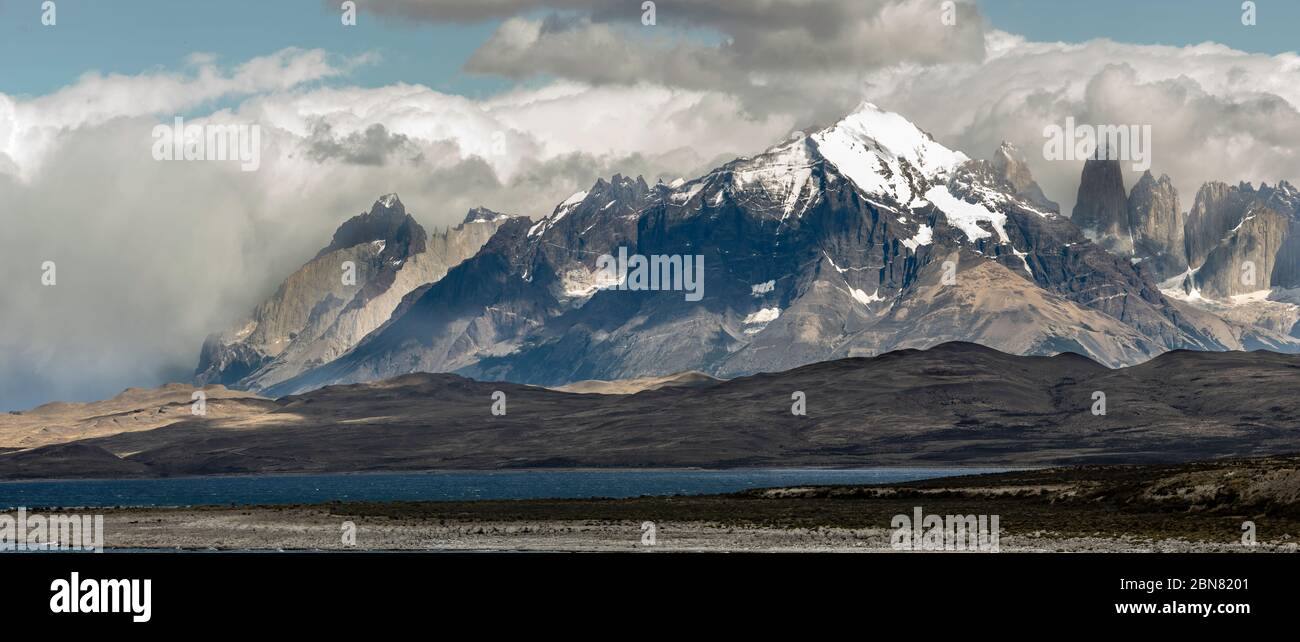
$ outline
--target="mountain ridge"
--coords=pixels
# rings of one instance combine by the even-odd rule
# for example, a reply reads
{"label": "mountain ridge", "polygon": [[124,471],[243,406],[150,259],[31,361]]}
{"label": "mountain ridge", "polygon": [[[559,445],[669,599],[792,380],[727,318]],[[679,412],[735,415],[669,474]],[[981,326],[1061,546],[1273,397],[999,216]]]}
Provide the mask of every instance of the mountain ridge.
{"label": "mountain ridge", "polygon": [[[839,358],[965,339],[1029,355],[1078,350],[1112,367],[1141,362],[1170,349],[1234,350],[1255,347],[1300,351],[1300,340],[1277,330],[1278,316],[1267,327],[1196,304],[1155,278],[1181,265],[1172,257],[1177,235],[1164,235],[1160,221],[1177,219],[1177,196],[1167,178],[1145,177],[1127,194],[1116,163],[1088,160],[1076,213],[1089,211],[1093,185],[1111,195],[1097,215],[1096,244],[1042,192],[1017,149],[1004,143],[985,161],[946,148],[900,115],[865,104],[828,128],[782,141],[760,154],[736,159],[693,179],[650,185],[641,177],[604,177],[561,202],[544,219],[505,221],[479,251],[437,279],[409,290],[386,320],[333,359],[320,361],[259,389],[277,397],[325,385],[381,379],[415,371],[456,372],[476,379],[559,386],[579,381],[665,376],[692,369],[722,379]],[[616,288],[597,260],[621,253],[640,256],[699,256],[704,268],[702,301],[684,301],[680,292]],[[1116,229],[1125,236],[1121,244],[1106,240]]]}
{"label": "mountain ridge", "polygon": [[[407,294],[425,284],[440,279],[448,270],[475,253],[510,216],[482,208],[471,210],[459,226],[430,236],[407,211],[397,194],[386,194],[375,201],[370,210],[344,221],[324,248],[314,258],[285,280],[276,293],[235,329],[210,336],[204,343],[194,380],[199,383],[220,383],[253,390],[264,390],[311,367],[332,361],[390,318]],[[347,282],[350,268],[353,282]]]}
{"label": "mountain ridge", "polygon": [[[574,467],[708,467],[950,465],[1038,466],[1050,464],[1172,462],[1231,456],[1280,454],[1300,449],[1300,400],[1290,393],[1300,381],[1300,355],[1172,350],[1138,365],[1113,370],[1080,355],[1017,356],[972,343],[951,342],[926,350],[899,350],[872,357],[847,358],[694,386],[674,386],[622,395],[580,394],[510,383],[474,381],[451,373],[414,373],[376,382],[336,385],[243,407],[242,413],[189,419],[150,430],[124,432],[0,454],[0,478],[78,477],[88,470],[107,476],[140,476]],[[491,410],[498,401],[504,402],[503,414]]]}

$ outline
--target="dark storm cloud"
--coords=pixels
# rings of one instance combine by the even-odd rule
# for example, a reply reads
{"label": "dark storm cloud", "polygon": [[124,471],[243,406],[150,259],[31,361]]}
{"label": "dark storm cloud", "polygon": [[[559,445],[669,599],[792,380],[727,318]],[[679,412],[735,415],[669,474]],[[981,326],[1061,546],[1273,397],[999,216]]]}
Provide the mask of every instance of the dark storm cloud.
{"label": "dark storm cloud", "polygon": [[304,144],[310,157],[318,162],[333,160],[360,165],[384,166],[392,159],[412,163],[418,163],[423,160],[423,154],[419,147],[405,135],[390,133],[384,125],[376,123],[359,132],[353,132],[345,136],[335,137],[331,125],[318,119],[312,126]]}

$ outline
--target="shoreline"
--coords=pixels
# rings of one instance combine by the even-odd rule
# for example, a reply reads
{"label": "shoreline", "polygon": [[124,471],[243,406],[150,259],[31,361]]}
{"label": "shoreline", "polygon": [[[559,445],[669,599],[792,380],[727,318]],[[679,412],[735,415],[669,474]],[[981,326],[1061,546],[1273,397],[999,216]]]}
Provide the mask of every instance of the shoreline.
{"label": "shoreline", "polygon": [[[442,553],[495,552],[631,552],[658,553],[725,552],[778,553],[802,552],[927,553],[983,553],[979,551],[897,551],[890,545],[890,528],[744,526],[702,521],[658,521],[654,545],[644,544],[642,522],[622,520],[451,520],[358,516],[307,507],[290,508],[121,510],[105,513],[105,553],[299,552],[304,553],[414,552]],[[1120,534],[1085,536],[1047,532],[1027,533],[1003,532],[999,552],[1016,553],[1072,552],[1161,553],[1296,553],[1297,543],[1263,541],[1251,548],[1232,541],[1195,540],[1176,537],[1148,537]],[[355,523],[356,546],[346,544],[341,535],[345,522]]]}
{"label": "shoreline", "polygon": [[[649,495],[612,499],[518,499],[435,501],[360,501],[243,506],[224,505],[177,508],[90,508],[104,518],[104,545],[123,549],[190,550],[283,550],[582,551],[893,552],[891,534],[920,532],[921,514],[946,521],[989,518],[1001,551],[1204,552],[1291,552],[1300,541],[1300,455],[1168,465],[1103,465],[950,476],[875,485],[797,485],[752,489],[725,494]],[[52,509],[41,514],[82,514],[78,509]]]}
{"label": "shoreline", "polygon": [[[997,465],[959,463],[927,465],[813,466],[775,467],[771,466],[701,467],[546,467],[384,470],[287,472],[283,471],[166,476],[16,478],[0,478],[0,488],[12,484],[41,483],[68,483],[185,480],[205,480],[342,476],[423,475],[538,473],[630,473],[739,472],[858,471],[886,470],[891,471],[924,470],[982,471],[1020,471],[1045,469],[1051,466]],[[1116,464],[1139,466],[1146,464]]]}

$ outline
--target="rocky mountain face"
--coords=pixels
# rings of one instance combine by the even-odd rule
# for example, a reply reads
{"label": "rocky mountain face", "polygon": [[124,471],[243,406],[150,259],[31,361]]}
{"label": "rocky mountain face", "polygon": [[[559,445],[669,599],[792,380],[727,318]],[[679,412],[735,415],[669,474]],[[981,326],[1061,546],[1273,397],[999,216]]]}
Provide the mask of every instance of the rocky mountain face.
{"label": "rocky mountain face", "polygon": [[1029,203],[1046,210],[1059,212],[1060,208],[1058,204],[1048,199],[1031,174],[1027,162],[1020,151],[1009,143],[1003,142],[991,160],[987,161],[993,173],[1008,185],[1013,194]]}
{"label": "rocky mountain face", "polygon": [[1245,217],[1245,212],[1252,200],[1252,195],[1241,189],[1219,182],[1204,184],[1197,193],[1186,223],[1186,253],[1189,265],[1194,267],[1202,264],[1208,255]]}
{"label": "rocky mountain face", "polygon": [[1252,203],[1243,210],[1241,219],[1216,245],[1210,248],[1196,270],[1195,281],[1201,295],[1219,299],[1269,289],[1276,256],[1287,236],[1291,222],[1289,218],[1264,205]]}
{"label": "rocky mountain face", "polygon": [[1127,197],[1119,161],[1093,158],[1085,161],[1075,206],[1071,218],[1087,237],[1112,252],[1122,255],[1131,255],[1133,251],[1133,234],[1130,226]]}
{"label": "rocky mountain face", "polygon": [[645,181],[616,175],[610,181],[598,180],[589,191],[578,192],[556,207],[550,216],[534,224],[523,218],[507,220],[479,253],[448,273],[444,278],[412,292],[391,323],[362,341],[361,345],[339,359],[282,383],[269,392],[277,395],[314,388],[338,380],[372,380],[409,372],[449,371],[475,364],[480,358],[508,354],[545,323],[587,302],[602,286],[594,269],[597,256],[636,245],[640,211],[656,195],[668,190],[664,185],[649,186]]}
{"label": "rocky mountain face", "polygon": [[1185,252],[1188,268],[1185,273],[1173,275],[1165,286],[1194,301],[1209,300],[1227,303],[1243,295],[1266,294],[1274,288],[1293,288],[1300,285],[1300,237],[1292,233],[1300,221],[1300,197],[1294,187],[1284,181],[1273,187],[1264,184],[1257,190],[1247,182],[1234,186],[1216,182],[1202,186],[1188,215],[1185,228]]}
{"label": "rocky mountain face", "polygon": [[1275,287],[1292,289],[1300,287],[1300,190],[1285,180],[1273,186],[1262,184],[1257,193],[1264,206],[1273,211],[1286,216],[1289,220],[1287,234],[1278,251],[1270,277],[1270,283]]}
{"label": "rocky mountain face", "polygon": [[[1155,224],[1130,231],[1130,200],[1117,167],[1095,160],[1086,167],[1079,217],[1128,240],[1129,250],[1117,256],[1089,238],[1045,196],[1014,149],[1004,145],[986,162],[943,147],[902,117],[868,104],[828,129],[780,143],[758,156],[737,159],[693,180],[654,185],[618,175],[575,194],[538,222],[510,221],[476,254],[438,281],[413,291],[389,321],[339,358],[271,387],[267,394],[290,394],[330,384],[369,381],[417,371],[458,372],[472,377],[546,385],[671,374],[688,370],[729,377],[845,357],[873,355],[900,348],[924,348],[949,340],[971,341],[1026,355],[1078,351],[1110,366],[1141,362],[1169,349],[1224,350],[1256,345],[1300,348],[1284,336],[1254,330],[1168,298],[1134,256],[1134,238],[1145,248],[1171,244]],[[679,288],[641,289],[627,286],[628,275],[601,270],[601,256],[701,257],[704,286],[697,301]],[[1132,207],[1167,217],[1176,196],[1166,181],[1142,186]]]}
{"label": "rocky mountain face", "polygon": [[1169,176],[1162,175],[1156,180],[1148,170],[1134,186],[1127,199],[1128,226],[1132,233],[1134,259],[1145,263],[1153,272],[1157,279],[1184,272],[1187,267],[1184,233],[1185,223],[1177,192]]}
{"label": "rocky mountain face", "polygon": [[1300,294],[1293,290],[1300,286],[1300,234],[1300,193],[1285,180],[1275,186],[1210,182],[1200,187],[1189,211],[1181,212],[1178,195],[1168,175],[1155,179],[1150,172],[1144,173],[1127,197],[1127,226],[1116,224],[1111,216],[1122,188],[1119,160],[1086,162],[1074,219],[1080,224],[1108,230],[1096,237],[1097,242],[1138,265],[1139,270],[1156,281],[1188,321],[1223,344],[1292,351],[1295,338],[1300,336]]}
{"label": "rocky mountain face", "polygon": [[398,196],[391,193],[375,202],[370,211],[351,218],[339,227],[329,244],[310,261],[286,279],[274,295],[255,309],[251,317],[232,330],[208,338],[202,349],[195,380],[202,385],[216,383],[259,391],[318,365],[332,361],[388,320],[408,293],[443,276],[451,268],[475,253],[510,217],[480,208],[471,211],[461,225],[444,233],[431,236],[408,214]]}

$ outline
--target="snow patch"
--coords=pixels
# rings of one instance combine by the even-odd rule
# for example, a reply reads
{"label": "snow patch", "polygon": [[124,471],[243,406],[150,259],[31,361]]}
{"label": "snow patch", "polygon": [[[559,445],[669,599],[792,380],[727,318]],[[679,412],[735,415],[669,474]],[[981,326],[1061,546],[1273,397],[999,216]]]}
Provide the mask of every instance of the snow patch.
{"label": "snow patch", "polygon": [[1027,261],[1027,253],[1018,250],[1013,247],[1012,250],[1013,254],[1021,259],[1025,270],[1032,278],[1035,274]]}
{"label": "snow patch", "polygon": [[795,211],[807,185],[809,192],[813,189],[809,184],[815,162],[808,152],[806,141],[799,139],[777,147],[751,160],[742,161],[732,169],[732,184],[740,190],[755,189],[765,192],[768,198],[782,204],[782,220],[792,215],[798,216]]}
{"label": "snow patch", "polygon": [[881,266],[850,267],[842,268],[837,265],[832,257],[824,250],[823,253],[836,271],[841,274],[850,271],[863,271],[875,269],[880,269]]}
{"label": "snow patch", "polygon": [[944,213],[950,224],[962,230],[970,241],[990,237],[990,233],[980,227],[978,222],[989,222],[997,232],[1000,242],[1008,242],[1008,237],[1005,230],[1006,214],[992,211],[983,205],[969,202],[953,197],[945,185],[931,188],[924,196]]}
{"label": "snow patch", "polygon": [[1056,218],[1055,214],[1038,209],[1031,204],[1025,201],[981,184],[956,181],[957,185],[986,204],[995,207],[1005,207],[1013,205],[1044,218]]}
{"label": "snow patch", "polygon": [[1268,301],[1273,293],[1272,289],[1264,289],[1237,295],[1229,296],[1229,302],[1233,305],[1243,305],[1263,302]]}
{"label": "snow patch", "polygon": [[761,309],[748,315],[743,322],[744,325],[755,326],[744,330],[745,334],[755,334],[761,331],[772,321],[779,317],[781,310],[776,307],[770,307]]}
{"label": "snow patch", "polygon": [[1184,273],[1161,282],[1158,287],[1165,296],[1187,302],[1201,302],[1206,301],[1196,285],[1195,276],[1199,269],[1193,269],[1189,267]]}
{"label": "snow patch", "polygon": [[865,305],[869,304],[873,302],[884,301],[883,297],[880,297],[878,287],[873,294],[867,295],[862,289],[852,288],[851,293],[852,297],[859,302]]}
{"label": "snow patch", "polygon": [[774,307],[769,308],[764,308],[747,316],[744,321],[745,324],[750,324],[767,323],[779,317],[781,309]]}
{"label": "snow patch", "polygon": [[[531,227],[528,232],[527,236],[531,238],[534,234],[544,232],[548,230],[561,220],[571,211],[585,200],[588,192],[584,191],[580,191],[575,193],[559,205],[551,215]],[[604,207],[607,208],[614,203],[612,202]]]}
{"label": "snow patch", "polygon": [[590,270],[580,264],[568,269],[563,273],[561,287],[564,298],[573,299],[585,299],[590,297],[600,290],[618,286],[621,281],[618,276],[612,276],[605,270],[596,269]]}
{"label": "snow patch", "polygon": [[921,224],[916,234],[912,238],[901,241],[903,245],[907,247],[914,252],[918,247],[931,244],[933,240],[933,229],[925,224]]}
{"label": "snow patch", "polygon": [[670,201],[679,204],[683,204],[688,202],[704,188],[704,181],[698,181],[691,185],[690,189],[683,191],[678,191],[670,196]]}
{"label": "snow patch", "polygon": [[589,193],[586,191],[580,191],[574,193],[567,199],[561,203],[559,207],[564,208],[562,207],[579,204],[584,200]]}
{"label": "snow patch", "polygon": [[546,229],[549,229],[561,220],[573,209],[574,205],[569,205],[565,206],[561,206],[551,217],[548,217],[547,221]]}
{"label": "snow patch", "polygon": [[775,284],[775,280],[770,280],[763,283],[755,284],[751,286],[752,295],[757,297],[773,291]]}

